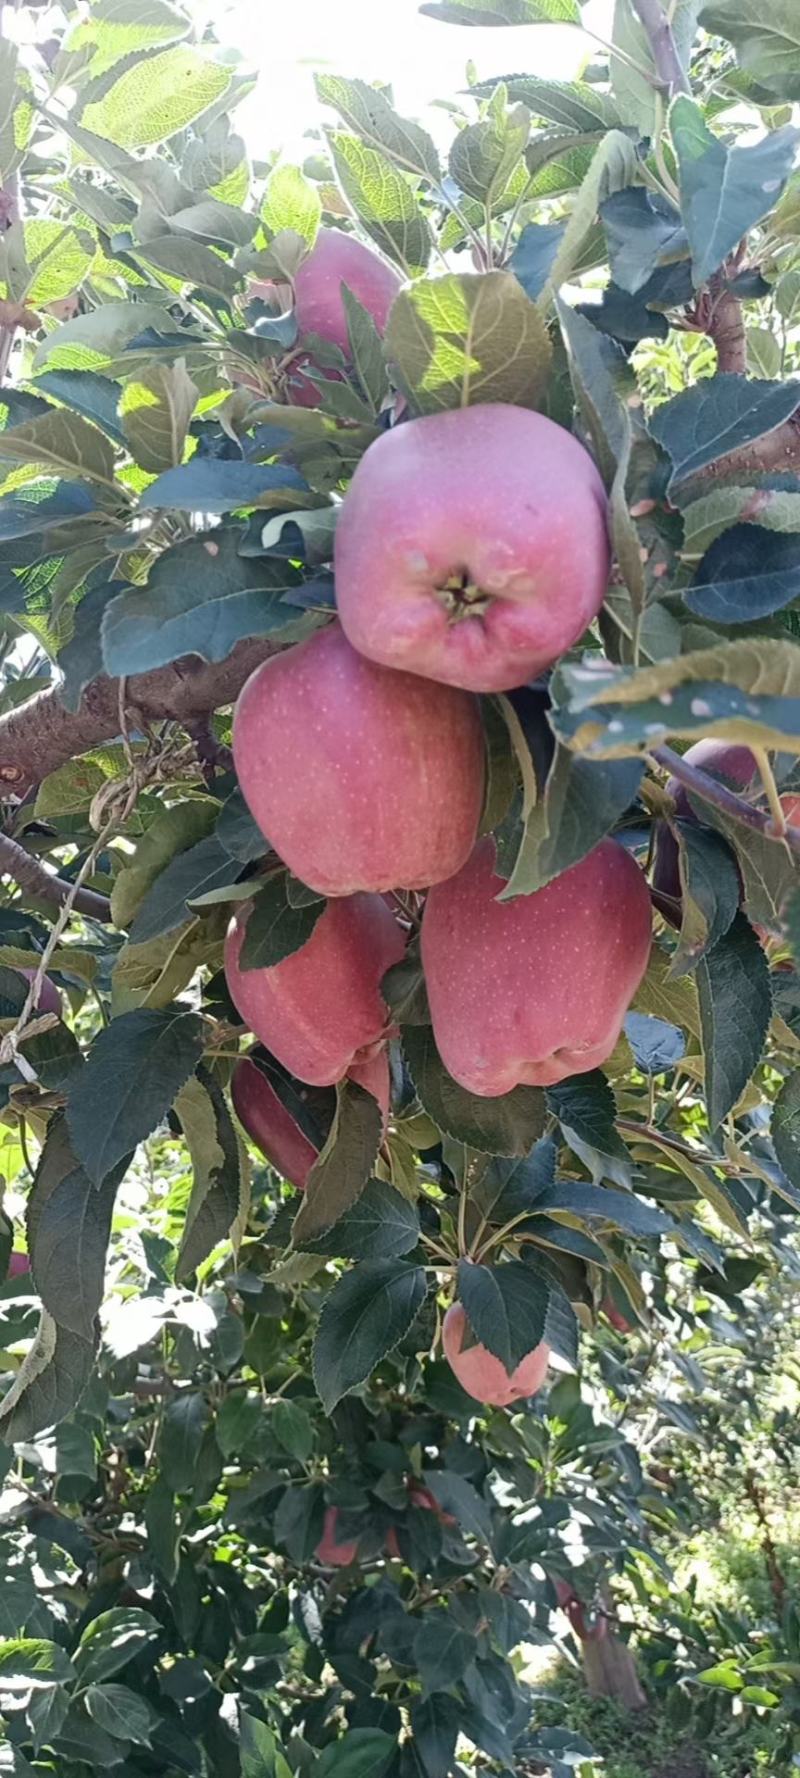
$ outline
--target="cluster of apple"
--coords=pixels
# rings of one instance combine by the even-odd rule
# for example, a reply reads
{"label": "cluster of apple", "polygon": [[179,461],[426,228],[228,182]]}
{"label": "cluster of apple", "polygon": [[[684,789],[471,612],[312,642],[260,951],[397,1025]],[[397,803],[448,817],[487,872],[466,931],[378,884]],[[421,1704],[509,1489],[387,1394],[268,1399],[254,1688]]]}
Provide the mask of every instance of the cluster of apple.
{"label": "cluster of apple", "polygon": [[[242,970],[241,953],[250,905],[236,912],[226,940],[226,973],[232,998],[249,1029],[294,1077],[317,1088],[355,1077],[388,1109],[387,1043],[393,1029],[380,982],[402,957],[408,934],[393,912],[392,891],[426,891],[420,950],[436,1042],[445,1066],[464,1090],[492,1098],[521,1085],[547,1086],[602,1064],[617,1044],[625,1014],[646,968],[651,940],[650,890],[635,860],[611,838],[537,893],[501,902],[493,838],[479,835],[486,787],[483,729],[477,694],[511,691],[547,669],[580,637],[602,605],[610,572],[606,497],[595,466],[577,439],[540,414],[510,405],[488,404],[402,421],[370,445],[341,504],[335,543],[336,622],[261,665],[242,691],[234,717],[233,752],[242,793],[267,842],[292,873],[328,903],[305,946],[271,968]],[[346,281],[383,328],[396,279],[370,251],[337,231],[323,231],[297,277],[300,328],[348,346],[341,284]],[[238,1116],[268,1156],[302,1187],[315,1157],[257,1064],[244,1059],[233,1083]],[[514,1375],[473,1344],[461,1305],[452,1306],[445,1325],[445,1353],[466,1387],[480,1399],[506,1403],[538,1388],[547,1365],[546,1347],[529,1355]]]}

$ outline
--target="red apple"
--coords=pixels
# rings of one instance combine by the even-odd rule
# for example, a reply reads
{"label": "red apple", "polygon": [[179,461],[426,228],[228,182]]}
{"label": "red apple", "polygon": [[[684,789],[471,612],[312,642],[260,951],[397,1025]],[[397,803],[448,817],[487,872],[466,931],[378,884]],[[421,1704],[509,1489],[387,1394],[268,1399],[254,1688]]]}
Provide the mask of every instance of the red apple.
{"label": "red apple", "polygon": [[304,1133],[264,1072],[250,1057],[244,1056],[236,1063],[231,1083],[231,1096],[235,1112],[247,1134],[278,1173],[299,1189],[304,1190],[308,1175],[318,1156],[318,1150]]}
{"label": "red apple", "polygon": [[610,1295],[605,1295],[601,1302],[600,1309],[614,1330],[625,1335],[632,1331],[632,1325],[625,1316],[617,1307]]}
{"label": "red apple", "polygon": [[384,1548],[386,1553],[390,1558],[395,1560],[402,1559],[402,1555],[400,1549],[396,1530],[394,1526],[390,1526],[385,1536],[384,1543]]}
{"label": "red apple", "polygon": [[633,858],[611,838],[601,841],[589,855],[535,893],[500,903],[496,898],[505,886],[494,870],[494,842],[484,838],[458,876],[430,891],[422,922],[422,958],[435,1038],[446,1069],[465,1089],[483,1097],[500,1096],[520,1084],[547,1086],[600,1066],[615,1049],[626,1012],[647,967],[651,941],[651,908],[647,882]]}
{"label": "red apple", "polygon": [[543,671],[575,643],[598,612],[606,592],[610,561],[604,488],[592,459],[573,436],[541,414],[510,405],[487,404],[416,419],[397,426],[371,444],[358,466],[342,507],[335,543],[337,602],[342,625],[354,646],[377,663],[478,692],[514,688]]}
{"label": "red apple", "polygon": [[302,881],[322,894],[341,897],[360,890],[383,891],[397,887],[422,888],[451,876],[465,862],[475,842],[484,792],[484,740],[477,702],[463,692],[378,667],[357,653],[335,623],[262,664],[248,680],[235,707],[233,752],[240,785],[254,819],[284,862]]}
{"label": "red apple", "polygon": [[239,961],[250,904],[242,905],[232,920],[225,941],[225,970],[231,997],[245,1023],[292,1074],[311,1085],[331,1085],[342,1079],[351,1067],[373,1059],[390,1029],[390,1014],[380,992],[381,979],[391,965],[402,959],[405,936],[380,896],[358,895],[329,902],[305,945],[271,968],[242,971]]}
{"label": "red apple", "polygon": [[[63,1012],[63,1006],[62,997],[58,989],[48,976],[44,976],[34,1008],[34,1013],[38,1015],[52,1014],[60,1018]],[[34,967],[20,966],[14,971],[31,983],[36,972]]]}
{"label": "red apple", "polygon": [[341,291],[342,283],[347,286],[371,315],[380,333],[384,332],[390,308],[403,282],[400,273],[354,236],[333,228],[320,230],[314,245],[295,274],[295,310],[299,336],[315,334],[339,348],[349,358],[350,352],[346,313]]}
{"label": "red apple", "polygon": [[[687,763],[707,773],[709,777],[726,782],[729,788],[739,791],[748,787],[757,771],[756,761],[749,748],[744,745],[705,738],[691,746],[684,755]],[[666,822],[659,822],[657,826],[653,880],[653,886],[657,893],[680,903],[681,893],[678,844]],[[674,800],[676,818],[696,822],[698,818],[692,806],[687,788],[676,778],[670,776],[665,789]]]}
{"label": "red apple", "polygon": [[[309,1174],[319,1155],[319,1149],[305,1133],[259,1063],[248,1055],[240,1058],[234,1069],[231,1084],[232,1103],[238,1119],[248,1135],[275,1170],[298,1189],[304,1190]],[[348,1076],[372,1094],[381,1108],[384,1132],[388,1121],[390,1097],[390,1079],[387,1047],[384,1043],[376,1055],[348,1070]]]}
{"label": "red apple", "polygon": [[336,1507],[329,1507],[325,1510],[323,1535],[315,1550],[318,1561],[326,1566],[333,1567],[347,1567],[355,1561],[358,1550],[358,1540],[337,1541],[336,1533],[338,1518],[338,1511]]}
{"label": "red apple", "polygon": [[490,1353],[484,1345],[477,1343],[464,1349],[464,1338],[470,1332],[468,1319],[462,1305],[454,1302],[446,1313],[443,1326],[443,1343],[445,1356],[462,1388],[475,1399],[487,1405],[506,1407],[537,1392],[545,1379],[551,1350],[544,1340],[524,1357],[511,1374],[499,1359]]}
{"label": "red apple", "polygon": [[20,1252],[13,1252],[10,1256],[7,1275],[10,1280],[30,1273],[30,1260],[28,1255]]}

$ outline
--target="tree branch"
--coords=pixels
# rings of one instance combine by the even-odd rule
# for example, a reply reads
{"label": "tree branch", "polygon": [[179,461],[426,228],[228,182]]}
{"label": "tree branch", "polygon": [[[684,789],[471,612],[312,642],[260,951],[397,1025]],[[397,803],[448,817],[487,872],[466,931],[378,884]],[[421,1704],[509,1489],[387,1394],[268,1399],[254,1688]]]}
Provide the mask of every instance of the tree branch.
{"label": "tree branch", "polygon": [[788,826],[783,835],[778,835],[774,830],[771,816],[760,811],[748,803],[744,799],[667,747],[659,747],[651,750],[651,757],[691,792],[738,821],[777,843],[785,844],[800,856],[800,828]]}
{"label": "tree branch", "polygon": [[671,97],[677,92],[690,93],[690,85],[679,56],[672,27],[664,11],[660,0],[633,0],[633,5],[647,36],[659,81]]}
{"label": "tree branch", "polygon": [[[49,872],[44,864],[28,852],[16,841],[8,836],[0,835],[0,876],[11,878],[16,885],[33,896],[62,907],[74,887],[69,881]],[[82,886],[74,895],[72,904],[75,911],[108,923],[111,918],[110,901],[104,896]]]}
{"label": "tree branch", "polygon": [[718,371],[744,375],[747,365],[746,334],[741,301],[730,291],[726,291],[715,302],[706,332],[716,347]]}
{"label": "tree branch", "polygon": [[[117,737],[120,732],[119,681],[101,675],[85,689],[78,712],[68,711],[60,701],[58,688],[48,689],[0,718],[0,792],[4,786],[20,795],[71,759]],[[277,651],[275,641],[261,638],[240,642],[223,662],[211,664],[192,655],[161,669],[127,679],[126,702],[132,728],[138,723],[174,720],[185,725],[233,702],[254,668]]]}

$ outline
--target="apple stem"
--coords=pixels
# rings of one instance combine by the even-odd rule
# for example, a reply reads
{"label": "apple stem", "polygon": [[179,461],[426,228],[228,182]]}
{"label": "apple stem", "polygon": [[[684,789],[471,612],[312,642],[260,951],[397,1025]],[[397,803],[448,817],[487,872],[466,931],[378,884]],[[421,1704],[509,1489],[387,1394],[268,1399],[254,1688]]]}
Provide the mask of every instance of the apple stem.
{"label": "apple stem", "polygon": [[[701,799],[767,838],[786,845],[794,852],[800,854],[800,829],[787,825],[783,834],[775,831],[773,814],[768,815],[755,808],[744,799],[664,745],[652,750],[650,757],[653,761]],[[759,750],[752,748],[755,757]]]}

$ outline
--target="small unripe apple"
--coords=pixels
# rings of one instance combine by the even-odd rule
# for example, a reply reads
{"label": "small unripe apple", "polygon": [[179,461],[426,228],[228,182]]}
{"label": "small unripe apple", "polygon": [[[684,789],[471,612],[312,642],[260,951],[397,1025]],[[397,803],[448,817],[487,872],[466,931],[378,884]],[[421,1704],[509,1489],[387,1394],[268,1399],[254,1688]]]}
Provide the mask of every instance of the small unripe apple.
{"label": "small unripe apple", "polygon": [[305,944],[274,967],[242,971],[239,961],[250,904],[240,906],[229,927],[225,945],[225,969],[229,993],[246,1024],[292,1075],[312,1085],[332,1085],[343,1078],[350,1068],[373,1059],[391,1029],[391,1018],[379,987],[383,976],[404,955],[405,937],[381,896],[356,895],[329,902]]}
{"label": "small unripe apple", "polygon": [[628,1007],[645,972],[651,945],[651,906],[647,882],[635,861],[615,840],[604,839],[587,856],[537,892],[502,902],[496,899],[506,885],[495,873],[495,842],[486,837],[457,876],[431,890],[423,915],[421,952],[434,1033],[441,1058],[451,1075],[468,1091],[487,1098],[502,1095],[521,1085],[548,1086],[603,1065],[615,1048]]}
{"label": "small unripe apple", "polygon": [[358,1550],[358,1540],[337,1541],[338,1508],[332,1506],[325,1509],[323,1535],[316,1548],[315,1554],[319,1562],[330,1567],[343,1567],[351,1565],[356,1558]]}
{"label": "small unripe apple", "polygon": [[[704,739],[692,745],[684,755],[687,763],[703,771],[711,778],[723,781],[736,791],[744,790],[751,782],[757,771],[756,761],[750,749],[744,745],[711,739]],[[679,903],[681,898],[678,843],[666,822],[659,822],[657,827],[653,879],[653,887],[656,892]],[[691,803],[689,789],[679,780],[670,776],[665,788],[674,801],[676,818],[697,823],[698,817]]]}
{"label": "small unripe apple", "polygon": [[337,347],[349,358],[350,352],[347,320],[342,293],[342,283],[347,286],[371,315],[379,332],[383,335],[391,306],[403,282],[399,273],[357,238],[337,229],[329,228],[318,231],[314,245],[295,274],[295,310],[299,336],[315,334]]}
{"label": "small unripe apple", "polygon": [[[250,1056],[243,1056],[236,1063],[231,1082],[231,1098],[236,1115],[248,1135],[277,1173],[300,1190],[304,1190],[311,1170],[319,1156],[319,1149],[305,1132],[282,1099],[262,1066]],[[380,1107],[384,1132],[388,1121],[390,1098],[390,1078],[387,1047],[384,1043],[376,1055],[350,1069],[347,1076],[373,1095]]]}
{"label": "small unripe apple", "polygon": [[447,1310],[443,1325],[443,1343],[445,1356],[462,1388],[476,1400],[487,1405],[506,1407],[537,1392],[545,1380],[551,1348],[544,1340],[524,1357],[512,1372],[508,1371],[501,1361],[479,1343],[464,1347],[464,1337],[470,1333],[469,1324],[463,1305],[455,1303]]}
{"label": "small unripe apple", "polygon": [[604,487],[591,457],[571,434],[539,413],[506,404],[486,404],[411,420],[379,436],[361,459],[343,504],[334,547],[337,602],[342,625],[353,645],[375,662],[478,692],[515,688],[539,674],[576,642],[601,607],[607,588],[610,560]]}
{"label": "small unripe apple", "polygon": [[483,734],[477,702],[466,693],[376,666],[354,651],[338,625],[331,625],[261,664],[242,689],[232,727],[234,759],[241,789],[257,825],[291,871],[312,889],[329,896],[427,886],[451,876],[465,862],[475,842],[483,801],[485,767]]}
{"label": "small unripe apple", "polygon": [[[45,976],[42,981],[33,1012],[38,1015],[52,1014],[60,1018],[63,1012],[63,1005],[61,993],[49,977]],[[32,981],[36,972],[35,968],[24,966],[20,966],[14,971],[29,982]]]}

